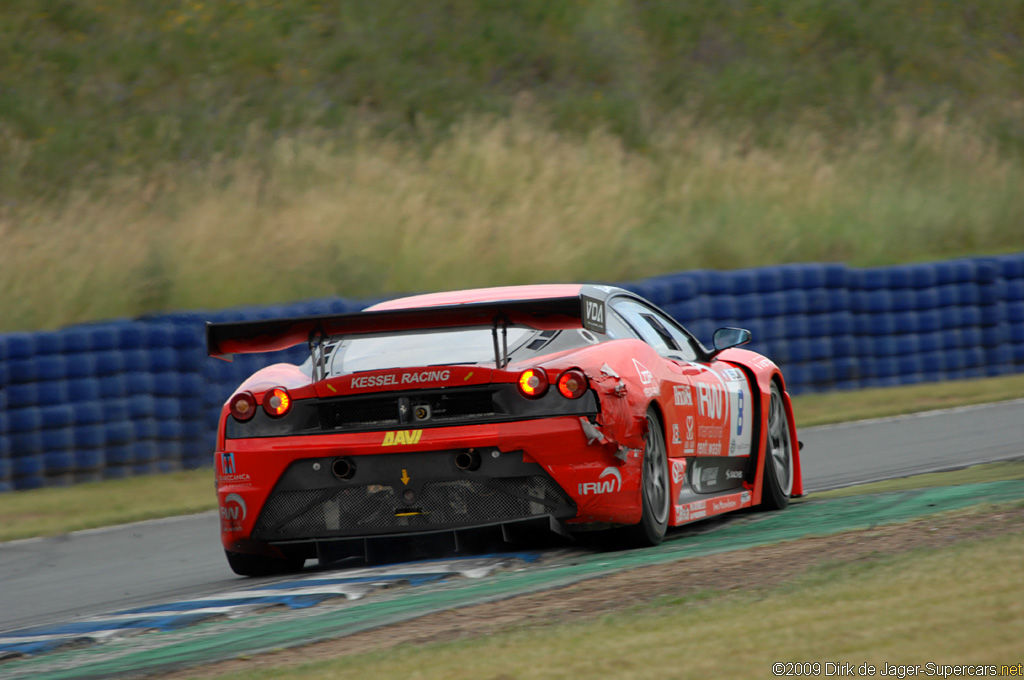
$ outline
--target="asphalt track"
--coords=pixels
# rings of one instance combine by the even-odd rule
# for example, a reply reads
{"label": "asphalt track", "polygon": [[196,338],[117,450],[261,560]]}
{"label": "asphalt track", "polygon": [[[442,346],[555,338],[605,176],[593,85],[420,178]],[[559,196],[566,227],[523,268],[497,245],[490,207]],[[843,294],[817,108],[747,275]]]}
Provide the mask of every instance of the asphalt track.
{"label": "asphalt track", "polygon": [[[116,609],[136,607],[174,598],[194,598],[226,590],[251,588],[261,580],[236,578],[228,568],[219,545],[217,516],[211,512],[202,514],[77,533],[65,536],[0,544],[0,631],[74,620]],[[804,443],[803,462],[806,491],[812,492],[869,481],[1024,457],[1024,399],[1009,402],[807,429],[798,434]]]}

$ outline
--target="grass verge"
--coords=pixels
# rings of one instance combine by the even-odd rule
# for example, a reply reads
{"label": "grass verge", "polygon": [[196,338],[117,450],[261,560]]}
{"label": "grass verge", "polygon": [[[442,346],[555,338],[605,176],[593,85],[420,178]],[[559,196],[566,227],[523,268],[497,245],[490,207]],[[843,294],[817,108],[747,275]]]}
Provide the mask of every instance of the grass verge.
{"label": "grass verge", "polygon": [[726,130],[682,114],[663,122],[643,150],[631,149],[604,129],[578,135],[557,132],[540,112],[526,111],[506,118],[468,117],[428,150],[363,130],[339,137],[323,131],[279,139],[256,133],[242,156],[199,167],[169,168],[165,177],[119,176],[59,202],[26,202],[0,211],[0,293],[6,292],[0,331],[51,328],[71,323],[165,311],[270,304],[327,296],[354,298],[493,285],[569,281],[627,281],[673,271],[767,266],[783,262],[838,261],[864,266],[1023,250],[1024,155],[1008,153],[967,123],[910,115],[830,141],[799,121],[790,122],[776,145],[758,146],[752,130]]}
{"label": "grass verge", "polygon": [[[65,488],[52,488],[0,494],[0,541],[61,534],[78,530],[211,510],[216,504],[211,471],[207,469],[81,484]],[[1024,392],[1024,375],[987,379],[795,397],[794,405],[798,427],[944,408],[1016,398]],[[1017,477],[1019,468],[995,465],[972,468],[976,472],[953,483],[965,483]],[[914,488],[900,484],[938,485],[928,476],[927,483],[898,480],[830,492],[842,494]]]}
{"label": "grass verge", "polygon": [[[1019,502],[943,515],[911,523],[777,545],[654,568],[642,568],[610,577],[607,587],[633,588],[644,603],[625,608],[615,592],[602,593],[601,580],[546,594],[545,598],[584,608],[597,617],[589,620],[564,612],[551,611],[548,619],[529,616],[530,602],[520,603],[520,623],[481,635],[469,627],[455,626],[437,643],[424,625],[421,635],[395,647],[376,631],[377,651],[338,654],[339,647],[317,646],[275,659],[274,654],[181,675],[192,678],[280,680],[346,677],[516,680],[520,678],[578,678],[772,677],[775,662],[820,662],[819,676],[828,675],[825,663],[874,664],[877,677],[888,666],[925,665],[987,664],[1014,667],[1021,662],[1019,640],[1024,631],[1024,571],[1010,568],[1024,551],[1024,506]],[[727,577],[710,590],[696,586],[711,576],[701,568],[737,571],[735,585]],[[469,609],[457,620],[471,622],[476,613]],[[506,603],[486,605],[491,616]],[[639,596],[646,583],[655,599]]]}

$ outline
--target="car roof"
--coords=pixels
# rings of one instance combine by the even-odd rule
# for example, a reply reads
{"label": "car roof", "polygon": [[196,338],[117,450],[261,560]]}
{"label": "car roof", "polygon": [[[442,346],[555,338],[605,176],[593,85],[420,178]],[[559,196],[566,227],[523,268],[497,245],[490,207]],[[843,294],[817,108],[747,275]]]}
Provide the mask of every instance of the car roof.
{"label": "car roof", "polygon": [[538,285],[528,285],[482,288],[432,293],[399,298],[370,306],[363,311],[377,311],[487,302],[522,300],[535,300],[553,298],[572,297],[580,295],[584,287],[582,284],[542,284]]}

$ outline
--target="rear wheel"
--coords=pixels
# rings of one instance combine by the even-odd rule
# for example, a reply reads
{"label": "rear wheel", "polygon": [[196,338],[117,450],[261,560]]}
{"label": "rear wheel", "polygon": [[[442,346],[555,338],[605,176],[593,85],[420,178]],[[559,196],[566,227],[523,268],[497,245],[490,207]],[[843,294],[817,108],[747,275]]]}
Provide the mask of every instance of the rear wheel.
{"label": "rear wheel", "polygon": [[764,476],[761,507],[767,510],[777,510],[787,507],[791,495],[793,480],[793,452],[791,432],[782,393],[777,383],[773,381],[771,388],[764,462]]}
{"label": "rear wheel", "polygon": [[246,576],[263,576],[280,575],[294,573],[302,570],[305,560],[304,558],[277,558],[260,555],[233,552],[225,550],[225,554],[230,567],[236,574]]}
{"label": "rear wheel", "polygon": [[668,473],[667,452],[660,419],[654,409],[649,409],[646,415],[647,421],[647,431],[642,466],[642,516],[639,524],[621,529],[623,541],[629,545],[641,547],[658,545],[663,539],[667,529],[671,494]]}

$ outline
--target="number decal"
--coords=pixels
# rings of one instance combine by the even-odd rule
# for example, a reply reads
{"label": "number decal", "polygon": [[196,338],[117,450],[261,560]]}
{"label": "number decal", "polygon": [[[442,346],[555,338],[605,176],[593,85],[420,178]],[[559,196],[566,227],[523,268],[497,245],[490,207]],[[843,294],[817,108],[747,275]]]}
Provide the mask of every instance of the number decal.
{"label": "number decal", "polygon": [[744,421],[744,399],[745,391],[741,389],[738,394],[738,408],[737,429],[736,433],[738,437],[742,434]]}

